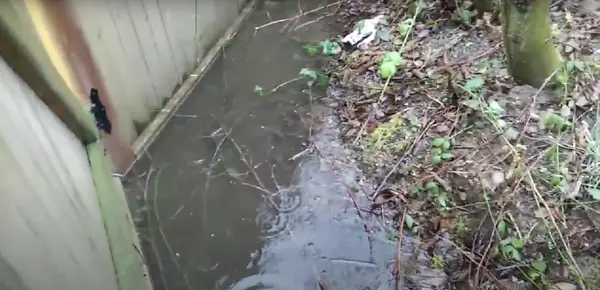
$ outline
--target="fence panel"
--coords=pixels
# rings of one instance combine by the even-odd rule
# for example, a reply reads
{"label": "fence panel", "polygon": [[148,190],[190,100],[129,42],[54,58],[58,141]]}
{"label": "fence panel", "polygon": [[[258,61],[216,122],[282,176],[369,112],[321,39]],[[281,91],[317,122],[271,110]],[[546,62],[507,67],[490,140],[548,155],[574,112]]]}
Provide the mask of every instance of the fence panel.
{"label": "fence panel", "polygon": [[[118,290],[117,281],[105,230],[99,207],[94,183],[87,154],[81,142],[52,112],[11,69],[4,60],[0,59],[0,151],[0,200],[0,280],[12,284],[0,289],[63,290],[95,289],[100,290]],[[4,275],[10,275],[8,270],[14,271],[11,279],[4,280]]]}

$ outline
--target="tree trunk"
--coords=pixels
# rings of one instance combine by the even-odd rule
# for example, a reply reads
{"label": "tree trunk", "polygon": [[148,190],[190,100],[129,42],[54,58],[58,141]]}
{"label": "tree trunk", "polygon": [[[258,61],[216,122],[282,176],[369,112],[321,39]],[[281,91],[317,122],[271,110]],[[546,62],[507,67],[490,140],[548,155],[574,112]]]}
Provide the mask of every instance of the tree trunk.
{"label": "tree trunk", "polygon": [[540,87],[544,82],[546,78],[559,68],[562,62],[562,58],[555,47],[552,38],[552,33],[549,16],[549,0],[503,0],[501,5],[502,11],[504,45],[506,52],[509,72],[518,83],[527,84],[536,87]]}
{"label": "tree trunk", "polygon": [[496,1],[494,0],[475,0],[474,3],[476,10],[477,8],[478,17],[482,17],[485,12],[494,12],[496,8]]}

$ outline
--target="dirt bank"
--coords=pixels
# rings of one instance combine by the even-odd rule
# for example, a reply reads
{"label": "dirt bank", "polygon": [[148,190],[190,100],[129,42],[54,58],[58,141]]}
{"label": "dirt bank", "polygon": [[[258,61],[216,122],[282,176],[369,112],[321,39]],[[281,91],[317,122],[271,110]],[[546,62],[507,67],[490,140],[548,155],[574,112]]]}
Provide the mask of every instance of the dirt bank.
{"label": "dirt bank", "polygon": [[[401,244],[405,234],[415,235],[420,241],[419,248],[428,252],[430,267],[444,270],[448,277],[447,283],[459,289],[516,289],[522,285],[535,289],[599,289],[600,210],[600,166],[599,132],[596,124],[600,83],[595,79],[599,72],[598,32],[600,27],[598,15],[572,3],[562,1],[550,5],[555,38],[566,63],[541,89],[515,84],[507,72],[503,50],[501,27],[496,14],[477,15],[470,2],[416,1],[340,1],[332,13],[345,28],[339,38],[306,47],[307,52],[327,54],[332,60],[328,67],[331,96],[343,138],[368,176],[374,180],[375,187],[365,189],[370,196],[370,211],[394,222],[398,233],[390,238]],[[360,46],[343,45],[342,38],[354,31],[364,30],[377,21],[371,42]],[[408,270],[405,265],[399,265],[400,275]]]}

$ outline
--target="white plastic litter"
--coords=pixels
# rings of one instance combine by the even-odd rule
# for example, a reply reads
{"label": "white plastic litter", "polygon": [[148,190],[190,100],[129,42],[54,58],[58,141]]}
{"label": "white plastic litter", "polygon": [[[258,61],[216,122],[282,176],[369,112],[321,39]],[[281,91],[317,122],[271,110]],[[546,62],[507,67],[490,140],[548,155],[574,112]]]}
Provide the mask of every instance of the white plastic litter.
{"label": "white plastic litter", "polygon": [[370,43],[375,40],[377,29],[377,25],[385,19],[385,15],[379,15],[373,18],[360,21],[355,27],[353,31],[342,39],[342,43],[347,43],[353,46],[362,46]]}

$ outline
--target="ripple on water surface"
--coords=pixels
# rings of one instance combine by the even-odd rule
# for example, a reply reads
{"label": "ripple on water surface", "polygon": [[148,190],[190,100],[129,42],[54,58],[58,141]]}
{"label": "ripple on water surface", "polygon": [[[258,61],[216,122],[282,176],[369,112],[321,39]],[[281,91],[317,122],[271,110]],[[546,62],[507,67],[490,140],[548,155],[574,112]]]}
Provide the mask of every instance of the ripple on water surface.
{"label": "ripple on water surface", "polygon": [[272,198],[273,204],[269,203],[264,203],[258,210],[258,214],[256,220],[261,232],[261,239],[270,239],[280,235],[289,229],[290,215],[293,211],[299,208],[301,204],[301,196],[298,190],[297,191],[294,186],[289,188],[281,188]]}

